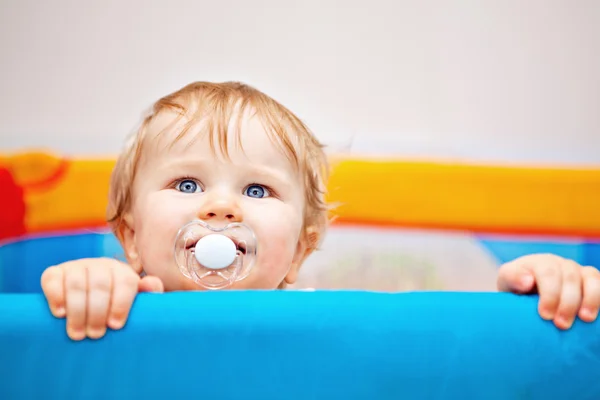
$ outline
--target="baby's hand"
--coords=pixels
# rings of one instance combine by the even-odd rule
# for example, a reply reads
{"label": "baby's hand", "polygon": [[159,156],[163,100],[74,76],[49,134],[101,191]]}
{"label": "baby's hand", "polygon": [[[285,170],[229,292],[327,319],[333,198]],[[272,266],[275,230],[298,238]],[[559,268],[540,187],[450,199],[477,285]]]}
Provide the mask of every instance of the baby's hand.
{"label": "baby's hand", "polygon": [[49,307],[53,315],[58,318],[67,317],[66,328],[68,336],[74,340],[81,340],[87,337],[94,339],[101,338],[106,332],[107,327],[117,330],[124,326],[137,292],[164,292],[162,281],[155,277],[146,277],[142,278],[129,266],[114,259],[102,258],[77,260],[50,267],[43,272],[41,279],[41,285],[48,302]]}
{"label": "baby's hand", "polygon": [[593,267],[583,267],[573,261],[553,255],[544,255],[540,254],[521,257],[500,267],[498,278],[498,290],[517,293],[539,293],[540,299],[538,309],[540,316],[547,320],[552,320],[556,326],[562,329],[567,329],[571,327],[577,315],[584,321],[591,322],[597,318],[600,305],[600,271]]}

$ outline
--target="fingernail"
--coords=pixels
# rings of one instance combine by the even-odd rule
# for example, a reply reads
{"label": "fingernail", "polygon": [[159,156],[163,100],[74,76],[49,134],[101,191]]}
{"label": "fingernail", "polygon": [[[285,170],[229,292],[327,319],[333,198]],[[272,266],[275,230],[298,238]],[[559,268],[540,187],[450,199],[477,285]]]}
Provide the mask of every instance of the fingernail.
{"label": "fingernail", "polygon": [[114,318],[110,318],[109,320],[109,324],[110,328],[116,330],[121,329],[124,325],[124,321],[119,319]]}
{"label": "fingernail", "polygon": [[100,329],[92,328],[88,328],[87,331],[87,336],[92,339],[98,339],[102,337],[103,337],[106,332],[106,329],[104,328],[98,328]]}
{"label": "fingernail", "polygon": [[542,308],[540,311],[540,315],[543,319],[547,320],[551,320],[554,319],[554,313],[548,309]]}
{"label": "fingernail", "polygon": [[68,328],[68,336],[73,340],[77,340],[75,341],[81,340],[85,338],[85,332],[81,329]]}
{"label": "fingernail", "polygon": [[61,306],[56,308],[54,314],[56,317],[61,318],[65,316],[66,314],[65,308]]}
{"label": "fingernail", "polygon": [[583,319],[590,321],[595,320],[597,316],[597,312],[592,311],[590,308],[585,307],[580,310],[580,315],[582,318]]}
{"label": "fingernail", "polygon": [[556,323],[562,328],[567,329],[571,327],[572,323],[573,322],[563,316],[558,316],[556,319]]}

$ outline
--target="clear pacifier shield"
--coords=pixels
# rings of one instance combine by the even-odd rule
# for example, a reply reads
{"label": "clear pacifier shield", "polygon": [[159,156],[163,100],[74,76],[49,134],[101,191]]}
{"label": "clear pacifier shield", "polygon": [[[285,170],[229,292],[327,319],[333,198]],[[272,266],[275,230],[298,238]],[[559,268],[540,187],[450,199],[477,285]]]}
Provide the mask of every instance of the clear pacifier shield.
{"label": "clear pacifier shield", "polygon": [[180,271],[199,285],[208,289],[220,289],[225,288],[247,277],[254,263],[256,255],[256,240],[253,231],[246,225],[239,223],[233,223],[221,228],[215,228],[200,220],[196,220],[189,223],[180,229],[176,238],[174,252],[175,260]]}

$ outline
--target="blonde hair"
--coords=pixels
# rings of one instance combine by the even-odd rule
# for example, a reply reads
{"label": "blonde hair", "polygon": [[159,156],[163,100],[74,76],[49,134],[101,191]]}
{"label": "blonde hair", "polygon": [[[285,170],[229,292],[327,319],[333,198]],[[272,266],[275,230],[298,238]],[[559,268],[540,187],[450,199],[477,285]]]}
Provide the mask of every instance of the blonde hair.
{"label": "blonde hair", "polygon": [[271,138],[297,167],[304,176],[306,196],[302,237],[306,242],[308,249],[307,255],[317,247],[327,225],[328,211],[324,196],[329,171],[326,156],[320,143],[301,120],[288,109],[267,95],[248,85],[236,82],[213,83],[207,82],[194,82],[158,100],[153,106],[149,115],[144,118],[140,127],[127,141],[124,149],[118,158],[111,177],[107,215],[108,222],[116,236],[122,241],[121,229],[125,214],[130,210],[132,201],[132,189],[137,169],[147,137],[148,127],[161,112],[172,112],[178,115],[172,125],[177,124],[183,117],[187,122],[177,136],[177,140],[183,137],[192,127],[200,122],[204,123],[210,139],[210,144],[215,151],[215,137],[222,153],[227,155],[229,123],[235,114],[240,121],[245,111],[252,110],[259,119]]}

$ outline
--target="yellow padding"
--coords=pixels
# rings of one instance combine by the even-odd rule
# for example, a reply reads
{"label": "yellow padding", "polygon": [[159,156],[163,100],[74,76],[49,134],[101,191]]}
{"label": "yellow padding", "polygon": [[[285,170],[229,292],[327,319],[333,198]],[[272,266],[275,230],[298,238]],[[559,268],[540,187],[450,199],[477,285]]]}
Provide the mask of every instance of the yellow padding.
{"label": "yellow padding", "polygon": [[33,232],[77,227],[96,226],[104,223],[107,203],[110,175],[115,162],[111,160],[97,161],[75,160],[68,162],[62,175],[53,182],[49,182],[44,186],[26,188],[26,226],[28,231]]}
{"label": "yellow padding", "polygon": [[394,161],[346,159],[337,161],[329,185],[329,201],[341,203],[335,213],[342,220],[367,223],[432,227],[443,227],[504,232],[575,233],[586,235],[600,235],[600,170],[547,169],[543,168],[518,168]]}
{"label": "yellow padding", "polygon": [[[600,236],[600,170],[588,170],[506,167],[448,164],[429,162],[405,162],[398,160],[366,159],[348,159],[335,159],[329,186],[328,200],[339,206],[333,211],[339,222],[363,223],[367,224],[446,228],[500,232],[562,233]],[[25,191],[27,210],[25,225],[30,233],[61,228],[95,226],[104,223],[110,175],[115,160],[63,160],[37,153],[32,154],[0,158],[0,167],[9,168]]]}

